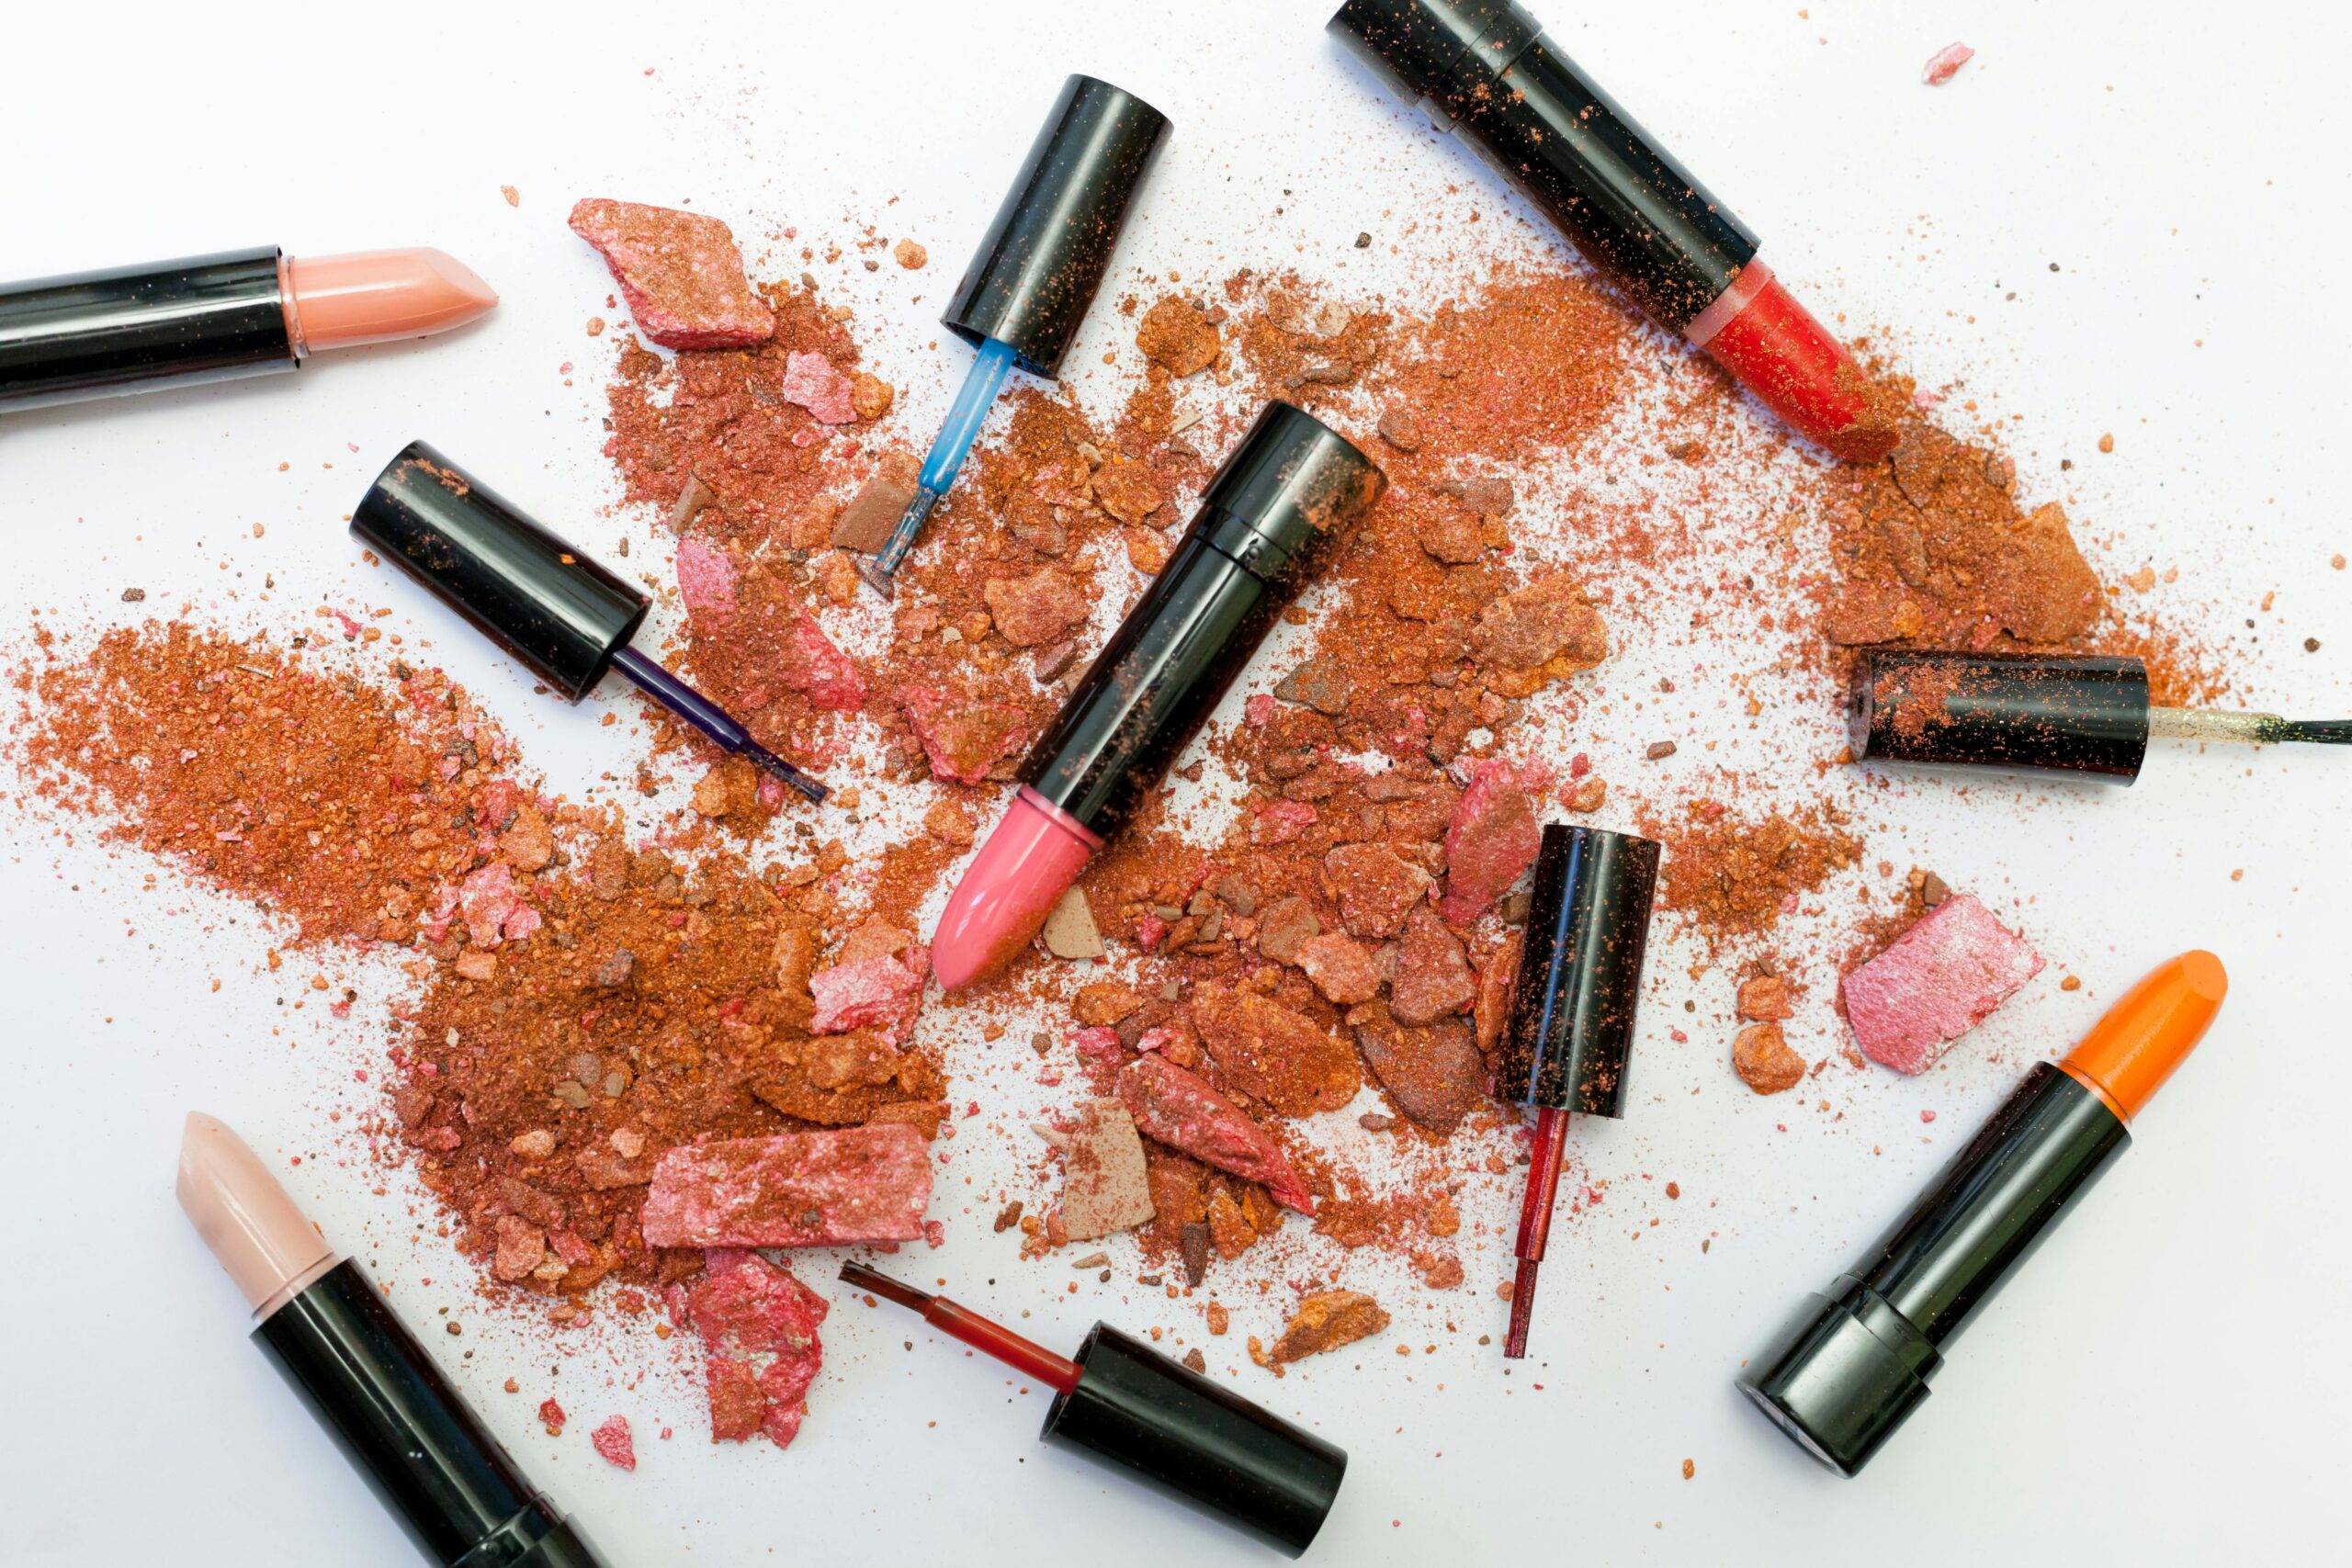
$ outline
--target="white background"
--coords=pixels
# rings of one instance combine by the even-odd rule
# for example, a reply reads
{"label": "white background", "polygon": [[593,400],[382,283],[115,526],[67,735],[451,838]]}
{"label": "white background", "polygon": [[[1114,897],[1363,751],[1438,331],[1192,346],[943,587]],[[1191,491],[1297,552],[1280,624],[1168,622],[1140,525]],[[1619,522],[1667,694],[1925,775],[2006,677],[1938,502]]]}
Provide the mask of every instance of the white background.
{"label": "white background", "polygon": [[[1837,1123],[1746,1096],[1709,1046],[1657,1043],[1684,989],[1654,987],[1641,1070],[1653,1098],[1578,1144],[1623,1196],[1555,1245],[1532,1366],[1503,1377],[1491,1249],[1444,1308],[1465,1330],[1403,1362],[1379,1343],[1274,1382],[1241,1362],[1238,1385],[1348,1446],[1355,1465],[1317,1561],[1495,1561],[1518,1547],[1598,1562],[2309,1561],[2335,1553],[2347,1444],[2346,1248],[2347,759],[2328,754],[2194,755],[2171,749],[2130,793],[1904,784],[1878,797],[1886,852],[1995,891],[2054,965],[1932,1080],[1841,1083]],[[488,6],[277,7],[191,26],[181,7],[17,7],[0,105],[0,277],[275,241],[299,253],[434,243],[466,259],[505,294],[492,318],[449,339],[319,359],[297,377],[0,419],[0,626],[124,618],[123,586],[147,588],[146,610],[288,633],[320,602],[380,604],[503,717],[555,789],[582,797],[641,741],[544,702],[491,650],[358,566],[339,518],[400,442],[424,434],[599,551],[655,532],[615,499],[596,423],[606,345],[582,335],[610,284],[561,220],[580,195],[684,203],[729,217],[762,272],[798,270],[774,235],[918,237],[930,270],[820,269],[912,410],[936,410],[955,367],[931,319],[1063,73],[1087,69],[1154,100],[1178,126],[1121,259],[1122,276],[1287,265],[1360,290],[1448,284],[1443,234],[1397,232],[1449,181],[1508,216],[1483,172],[1384,98],[1319,31],[1325,4],[900,2],[893,6],[576,6],[526,27]],[[9,808],[0,873],[8,1134],[0,1139],[0,1557],[13,1562],[409,1562],[409,1550],[250,1348],[232,1292],[170,1201],[178,1119],[199,1104],[248,1131],[332,1235],[366,1247],[421,1325],[449,1307],[469,1337],[429,1336],[526,1464],[622,1562],[1246,1561],[1232,1539],[1032,1442],[1042,1404],[893,1320],[839,1307],[808,1428],[793,1450],[707,1448],[690,1374],[644,1336],[607,1335],[548,1367],[411,1216],[329,1122],[368,1104],[397,968],[330,961],[366,998],[348,1025],[289,1008],[317,960],[262,968],[273,935],[249,910]],[[1922,378],[2007,420],[2026,493],[2064,498],[2106,572],[2178,566],[2165,608],[2227,647],[2251,705],[2335,716],[2352,707],[2352,577],[2326,564],[2352,543],[2342,496],[2346,23],[2318,6],[1752,5],[1552,5],[1552,33],[1762,232],[1782,277],[1896,344]],[[2136,1130],[2139,1145],[1954,1353],[1927,1408],[1858,1482],[1817,1471],[1735,1397],[1730,1380],[1800,1299],[1845,1267],[2015,1078],[2157,959],[2199,943],[2225,955],[2236,987],[2213,1037]],[[1096,1317],[1173,1322],[1148,1301],[1012,1263],[1009,1240],[956,1212],[947,1249],[913,1263],[1058,1345]],[[585,1428],[616,1409],[635,1420],[640,1470],[624,1477],[588,1451]],[[1950,86],[1920,86],[1921,62],[1955,37],[1981,52]],[[1006,1135],[963,1151],[1000,1179],[1031,1154]],[[550,1441],[527,1415],[552,1390],[576,1425]]]}

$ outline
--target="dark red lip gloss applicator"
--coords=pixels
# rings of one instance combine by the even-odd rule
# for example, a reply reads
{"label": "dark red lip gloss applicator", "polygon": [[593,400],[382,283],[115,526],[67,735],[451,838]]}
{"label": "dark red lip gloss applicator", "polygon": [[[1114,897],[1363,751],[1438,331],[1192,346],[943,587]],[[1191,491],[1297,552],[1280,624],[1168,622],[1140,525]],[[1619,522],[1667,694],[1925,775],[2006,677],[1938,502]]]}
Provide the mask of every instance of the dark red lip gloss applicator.
{"label": "dark red lip gloss applicator", "polygon": [[351,532],[400,567],[575,705],[610,671],[617,671],[723,750],[744,758],[813,803],[822,804],[827,787],[763,747],[739,721],[629,642],[651,604],[648,595],[565,542],[422,441],[411,443],[379,474],[351,517]]}
{"label": "dark red lip gloss applicator", "polygon": [[1065,1358],[944,1297],[927,1293],[854,1261],[841,1268],[842,1282],[922,1314],[926,1323],[1057,1391],[1040,1437],[1128,1475],[1295,1558],[1310,1546],[1334,1503],[1347,1467],[1346,1452],[1250,1402],[1117,1329],[1098,1322],[1081,1343],[1076,1359]]}
{"label": "dark red lip gloss applicator", "polygon": [[1569,1112],[1621,1118],[1660,848],[1657,841],[1600,829],[1549,824],[1543,829],[1522,951],[1497,1077],[1498,1094],[1537,1108],[1534,1146],[1515,1249],[1518,1261],[1504,1355],[1512,1359],[1525,1356],[1535,1288],[1564,1165]]}
{"label": "dark red lip gloss applicator", "polygon": [[1897,432],[1869,414],[1865,380],[1844,346],[1781,286],[1758,256],[1758,237],[1545,37],[1539,22],[1508,0],[1347,0],[1327,27],[1400,97],[1419,105],[1442,132],[1463,131],[1478,154],[1557,226],[1575,247],[1658,326],[1704,350],[1792,427],[1849,461],[1876,461],[1893,448]]}

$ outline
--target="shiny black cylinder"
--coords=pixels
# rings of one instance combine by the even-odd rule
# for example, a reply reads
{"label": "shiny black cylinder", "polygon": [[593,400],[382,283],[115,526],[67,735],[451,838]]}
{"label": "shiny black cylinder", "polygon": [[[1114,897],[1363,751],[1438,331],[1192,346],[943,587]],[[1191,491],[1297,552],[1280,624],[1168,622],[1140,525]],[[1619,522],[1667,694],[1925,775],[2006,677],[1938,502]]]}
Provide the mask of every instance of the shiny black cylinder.
{"label": "shiny black cylinder", "polygon": [[1521,1103],[1614,1118],[1622,1115],[1660,851],[1655,840],[1600,829],[1555,824],[1544,827],[1534,874],[1522,953],[1501,1046],[1496,1093]]}
{"label": "shiny black cylinder", "polygon": [[976,346],[985,338],[1007,344],[1022,368],[1046,378],[1055,377],[1102,280],[1132,201],[1170,125],[1165,116],[1140,98],[1090,75],[1069,75],[942,316],[943,324]]}
{"label": "shiny black cylinder", "polygon": [[1381,470],[1351,444],[1302,410],[1279,402],[1269,404],[1203,493],[1201,507],[1183,538],[1024,760],[1018,778],[1100,837],[1114,832],[1186,746],[1246,665],[1301,581],[1312,571],[1327,542],[1372,506],[1386,485]]}
{"label": "shiny black cylinder", "polygon": [[266,246],[140,265],[85,272],[0,286],[0,410],[45,406],[133,391],[201,383],[296,368],[300,358],[288,324],[277,247]]}
{"label": "shiny black cylinder", "polygon": [[605,673],[616,653],[628,642],[650,606],[649,596],[560,538],[422,441],[411,443],[379,474],[352,516],[351,530],[387,559],[397,564],[573,703],[579,701]]}
{"label": "shiny black cylinder", "polygon": [[1335,1501],[1348,1464],[1346,1452],[1106,1325],[1097,1324],[1077,1352],[1080,1379],[1075,1390],[1057,1395],[1046,1417],[1041,1438],[1139,1478],[1153,1487],[1295,1558],[1310,1546]]}
{"label": "shiny black cylinder", "polygon": [[1419,103],[1441,129],[1460,131],[1484,159],[1557,226],[1577,249],[1659,326],[1678,334],[1723,291],[1758,252],[1757,237],[1542,32],[1541,23],[1506,0],[1347,0],[1328,27],[1401,97]]}
{"label": "shiny black cylinder", "polygon": [[1811,1296],[1772,1349],[1752,1360],[1739,1385],[1789,1435],[1840,1474],[1854,1475],[1925,1398],[1946,1348],[2130,1142],[2127,1126],[2102,1098],[2053,1063],[2040,1063],[1861,1263],[1821,1295]]}
{"label": "shiny black cylinder", "polygon": [[2142,769],[2150,736],[2151,711],[2147,668],[2138,658],[1879,650],[1863,654],[1849,707],[1850,748],[1854,760],[2084,773],[2130,784]]}
{"label": "shiny black cylinder", "polygon": [[265,1318],[253,1336],[430,1562],[456,1568],[601,1568],[598,1555],[532,1486],[353,1262],[345,1260]]}

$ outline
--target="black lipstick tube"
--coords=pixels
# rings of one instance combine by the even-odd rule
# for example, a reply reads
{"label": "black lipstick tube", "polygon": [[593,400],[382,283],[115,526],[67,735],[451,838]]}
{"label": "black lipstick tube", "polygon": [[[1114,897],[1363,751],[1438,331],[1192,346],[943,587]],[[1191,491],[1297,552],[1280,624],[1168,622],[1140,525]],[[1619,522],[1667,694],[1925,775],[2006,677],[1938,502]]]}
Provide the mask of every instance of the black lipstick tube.
{"label": "black lipstick tube", "polygon": [[1855,1475],[1928,1395],[1945,1348],[2131,1142],[2126,1123],[2104,1098],[2053,1063],[2041,1062],[1862,1262],[1805,1304],[1771,1350],[1753,1360],[1738,1385],[1787,1435],[1843,1476]]}
{"label": "black lipstick tube", "polygon": [[347,1260],[338,1263],[269,1314],[252,1335],[430,1561],[448,1568],[602,1568],[603,1559],[529,1483],[357,1268]]}
{"label": "black lipstick tube", "polygon": [[1240,672],[1333,536],[1369,510],[1386,487],[1381,469],[1347,440],[1299,408],[1278,401],[1269,404],[1204,491],[1199,512],[1174,553],[1127,615],[1063,708],[1029,751],[1017,778],[1047,804],[1101,839],[1114,833],[1185,747]]}
{"label": "black lipstick tube", "polygon": [[2148,673],[2142,659],[2126,657],[1875,650],[1865,654],[1856,675],[1849,708],[1849,739],[1853,760],[2079,773],[2129,784],[2137,778],[2148,751],[2153,716]]}
{"label": "black lipstick tube", "polygon": [[302,352],[295,314],[290,309],[283,254],[274,245],[158,263],[65,275],[0,287],[0,410],[25,409],[104,397],[129,389],[190,385],[296,369]]}

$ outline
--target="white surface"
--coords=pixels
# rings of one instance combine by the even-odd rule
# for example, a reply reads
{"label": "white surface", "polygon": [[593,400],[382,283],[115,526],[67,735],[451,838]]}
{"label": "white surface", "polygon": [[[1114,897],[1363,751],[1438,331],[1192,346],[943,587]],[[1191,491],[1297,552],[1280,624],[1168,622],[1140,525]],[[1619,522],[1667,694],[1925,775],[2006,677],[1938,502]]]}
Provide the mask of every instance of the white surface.
{"label": "white surface", "polygon": [[[2348,759],[2172,751],[2130,794],[1905,785],[1874,798],[1871,852],[1994,891],[2053,967],[1933,1079],[1841,1079],[1836,1120],[1749,1099],[1721,1066],[1719,1021],[1680,1051],[1657,1043],[1691,987],[1661,964],[1629,1120],[1577,1140],[1613,1195],[1557,1244],[1537,1325],[1543,1362],[1503,1377],[1492,1238],[1463,1294],[1411,1312],[1456,1319],[1406,1362],[1379,1342],[1275,1383],[1219,1340],[1242,1388],[1342,1441],[1354,1467],[1317,1561],[1498,1561],[1514,1543],[1591,1562],[2312,1560],[2333,1552],[2352,1381],[2335,1333],[2352,1279],[2344,1243]],[[1088,69],[1150,97],[1179,127],[1121,259],[1122,277],[1287,265],[1353,288],[1444,276],[1442,234],[1398,235],[1424,191],[1510,213],[1483,173],[1374,92],[1318,30],[1329,4],[899,4],[894,6],[578,7],[561,27],[503,24],[480,6],[261,13],[218,31],[161,6],[88,9],[18,8],[0,112],[0,277],[276,240],[297,252],[439,243],[504,291],[492,320],[446,341],[334,356],[288,378],[0,420],[0,625],[118,615],[122,586],[148,588],[146,610],[288,631],[321,601],[379,603],[506,720],[554,788],[580,796],[635,740],[544,702],[486,647],[360,567],[338,519],[398,443],[424,434],[599,551],[649,520],[616,513],[596,423],[606,346],[581,334],[610,285],[561,219],[578,195],[684,201],[729,218],[754,254],[786,223],[817,241],[910,232],[932,249],[928,271],[819,269],[902,395],[937,408],[952,367],[932,318],[1062,73]],[[395,970],[330,963],[367,994],[349,1025],[278,1007],[317,962],[262,968],[270,934],[250,911],[9,811],[0,867],[0,965],[9,998],[0,1469],[9,1562],[410,1562],[408,1549],[241,1337],[239,1305],[169,1197],[178,1119],[193,1104],[223,1114],[274,1156],[311,1155],[290,1181],[331,1235],[372,1246],[415,1322],[450,1306],[469,1337],[433,1336],[526,1463],[623,1562],[1046,1561],[1090,1551],[1140,1564],[1248,1559],[1228,1537],[1032,1442],[1042,1404],[894,1319],[841,1307],[808,1428],[793,1450],[706,1448],[690,1377],[648,1337],[539,1368],[446,1254],[387,1247],[415,1222],[331,1137],[326,1113],[366,1104]],[[1582,6],[1549,0],[1552,32],[1765,235],[1775,268],[1822,306],[1889,329],[1921,378],[2007,417],[2027,494],[2063,497],[2108,570],[2180,566],[2165,603],[2235,646],[2249,701],[2293,714],[2352,710],[2352,576],[2326,567],[2352,540],[2339,488],[2346,327],[2333,267],[2347,252],[2342,17],[2312,6],[2071,7],[2018,4]],[[1820,1472],[1736,1398],[1730,1380],[1800,1299],[1849,1264],[2015,1077],[2153,962],[2195,943],[2222,952],[2236,987],[2215,1035],[2140,1125],[2138,1148],[1961,1345],[1925,1410],[1857,1483]],[[978,1209],[915,1267],[1060,1345],[1093,1318],[1179,1324],[1151,1301],[1012,1259]],[[585,1429],[614,1409],[633,1416],[641,1469],[623,1477],[588,1450]],[[1920,86],[1921,62],[1956,36],[1980,53],[1949,87]],[[1002,1135],[961,1150],[994,1183],[1034,1156]],[[576,1425],[551,1442],[527,1415],[551,1388]],[[1704,667],[1680,674],[1697,709],[1730,688]],[[1388,261],[1350,251],[1359,228],[1403,247]]]}

